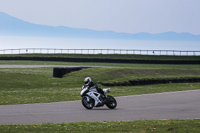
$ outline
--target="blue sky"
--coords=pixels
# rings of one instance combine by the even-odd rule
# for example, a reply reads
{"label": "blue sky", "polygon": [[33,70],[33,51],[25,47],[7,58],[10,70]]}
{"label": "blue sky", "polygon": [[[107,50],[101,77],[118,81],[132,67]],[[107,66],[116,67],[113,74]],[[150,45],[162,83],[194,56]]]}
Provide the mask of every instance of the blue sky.
{"label": "blue sky", "polygon": [[97,30],[109,30],[117,32],[136,33],[140,32],[157,33],[172,31],[180,33],[182,32],[186,32],[197,35],[200,35],[200,29],[199,31],[200,23],[200,0],[0,0],[0,12],[4,12],[10,15],[32,23],[56,26],[66,26],[76,28],[85,28]]}

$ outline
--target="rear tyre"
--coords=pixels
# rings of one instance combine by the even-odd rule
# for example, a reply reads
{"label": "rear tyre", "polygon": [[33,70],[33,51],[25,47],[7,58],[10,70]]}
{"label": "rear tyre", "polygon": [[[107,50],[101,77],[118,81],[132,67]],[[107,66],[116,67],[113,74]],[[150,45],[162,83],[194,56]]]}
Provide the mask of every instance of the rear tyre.
{"label": "rear tyre", "polygon": [[84,96],[83,98],[82,96],[82,105],[87,109],[92,109],[94,106],[94,100],[90,99],[88,102],[87,98],[88,100],[88,96]]}
{"label": "rear tyre", "polygon": [[107,97],[106,106],[111,109],[112,109],[116,108],[117,104],[117,102],[114,97],[108,95]]}

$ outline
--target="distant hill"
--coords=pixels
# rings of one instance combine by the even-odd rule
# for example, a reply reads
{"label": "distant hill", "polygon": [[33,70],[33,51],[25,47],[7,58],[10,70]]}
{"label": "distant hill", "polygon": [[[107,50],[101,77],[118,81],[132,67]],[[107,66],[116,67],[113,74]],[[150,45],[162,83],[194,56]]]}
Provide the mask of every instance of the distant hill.
{"label": "distant hill", "polygon": [[173,40],[194,41],[200,41],[200,35],[195,35],[188,33],[184,33],[168,32],[156,34],[145,33],[145,32],[133,34],[127,33],[118,33],[111,31],[99,31],[87,29],[77,28],[73,28],[62,26],[51,26],[35,24],[18,19],[7,14],[2,12],[0,12],[0,35],[8,35],[16,36],[14,35],[21,36],[31,36],[52,37],[58,37],[79,38],[91,38],[112,39],[127,39],[148,40]]}

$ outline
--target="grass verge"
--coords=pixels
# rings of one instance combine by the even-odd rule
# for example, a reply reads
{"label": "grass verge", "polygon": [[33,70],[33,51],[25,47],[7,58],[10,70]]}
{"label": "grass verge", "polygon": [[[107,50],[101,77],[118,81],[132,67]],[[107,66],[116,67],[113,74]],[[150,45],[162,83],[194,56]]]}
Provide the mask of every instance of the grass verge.
{"label": "grass verge", "polygon": [[200,64],[190,65],[186,65],[180,64],[182,65],[176,64],[140,64],[122,63],[93,63],[95,62],[90,63],[80,62],[82,63],[72,62],[62,62],[44,61],[2,61],[1,59],[0,64],[1,65],[63,65],[80,66],[94,66],[111,67],[117,67],[130,68],[143,69],[141,68],[154,69],[154,68],[156,69],[160,68],[161,69],[169,68],[173,69],[177,68],[175,69],[198,69],[200,68]]}
{"label": "grass verge", "polygon": [[53,124],[49,123],[45,124],[22,125],[0,125],[0,132],[5,133],[9,132],[13,132],[17,133],[18,132],[29,133],[44,132],[42,133],[67,132],[81,132],[85,133],[92,132],[130,132],[143,133],[156,132],[160,133],[162,132],[166,132],[191,133],[199,133],[200,131],[200,119],[195,119],[193,120],[189,119],[187,120],[154,120],[134,121],[123,121],[125,122],[120,121],[106,122],[108,121],[100,122],[85,122],[69,123]]}
{"label": "grass verge", "polygon": [[[1,78],[0,83],[0,105],[13,104],[41,103],[56,102],[65,101],[80,100],[80,89],[83,84],[83,80],[86,76],[90,76],[101,88],[106,88],[106,86],[101,86],[100,83],[103,82],[113,82],[126,81],[130,79],[138,78],[143,79],[141,78],[178,77],[183,77],[185,76],[189,77],[196,76],[200,75],[200,70],[195,68],[193,69],[158,69],[154,68],[144,69],[122,68],[99,68],[85,69],[67,74],[64,78],[52,78],[53,68],[0,68],[0,75]],[[111,95],[116,96],[121,96],[141,94],[156,93],[174,91],[191,90],[200,89],[200,83],[188,83],[176,84],[165,84],[151,85],[135,86],[121,87],[119,86],[111,87]]]}

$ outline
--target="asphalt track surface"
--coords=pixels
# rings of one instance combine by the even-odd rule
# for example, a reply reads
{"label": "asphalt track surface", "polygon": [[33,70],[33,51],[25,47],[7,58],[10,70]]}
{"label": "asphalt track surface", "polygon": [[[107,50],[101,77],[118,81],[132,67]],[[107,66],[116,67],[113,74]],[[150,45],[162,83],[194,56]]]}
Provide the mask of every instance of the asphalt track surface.
{"label": "asphalt track surface", "polygon": [[0,68],[32,68],[47,67],[99,67],[97,66],[79,66],[65,65],[0,65]]}
{"label": "asphalt track surface", "polygon": [[53,103],[30,104],[8,105],[0,105],[0,124],[36,124],[47,123],[78,122],[83,121],[87,122],[102,121],[122,121],[145,120],[151,120],[160,119],[158,120],[167,119],[200,119],[200,90],[191,90],[189,91],[185,91],[171,92],[150,94],[138,95],[120,97],[116,97],[118,104],[117,109],[109,109],[105,106],[100,108],[93,108],[92,110],[88,110],[83,107],[80,100],[78,101],[61,102]]}

